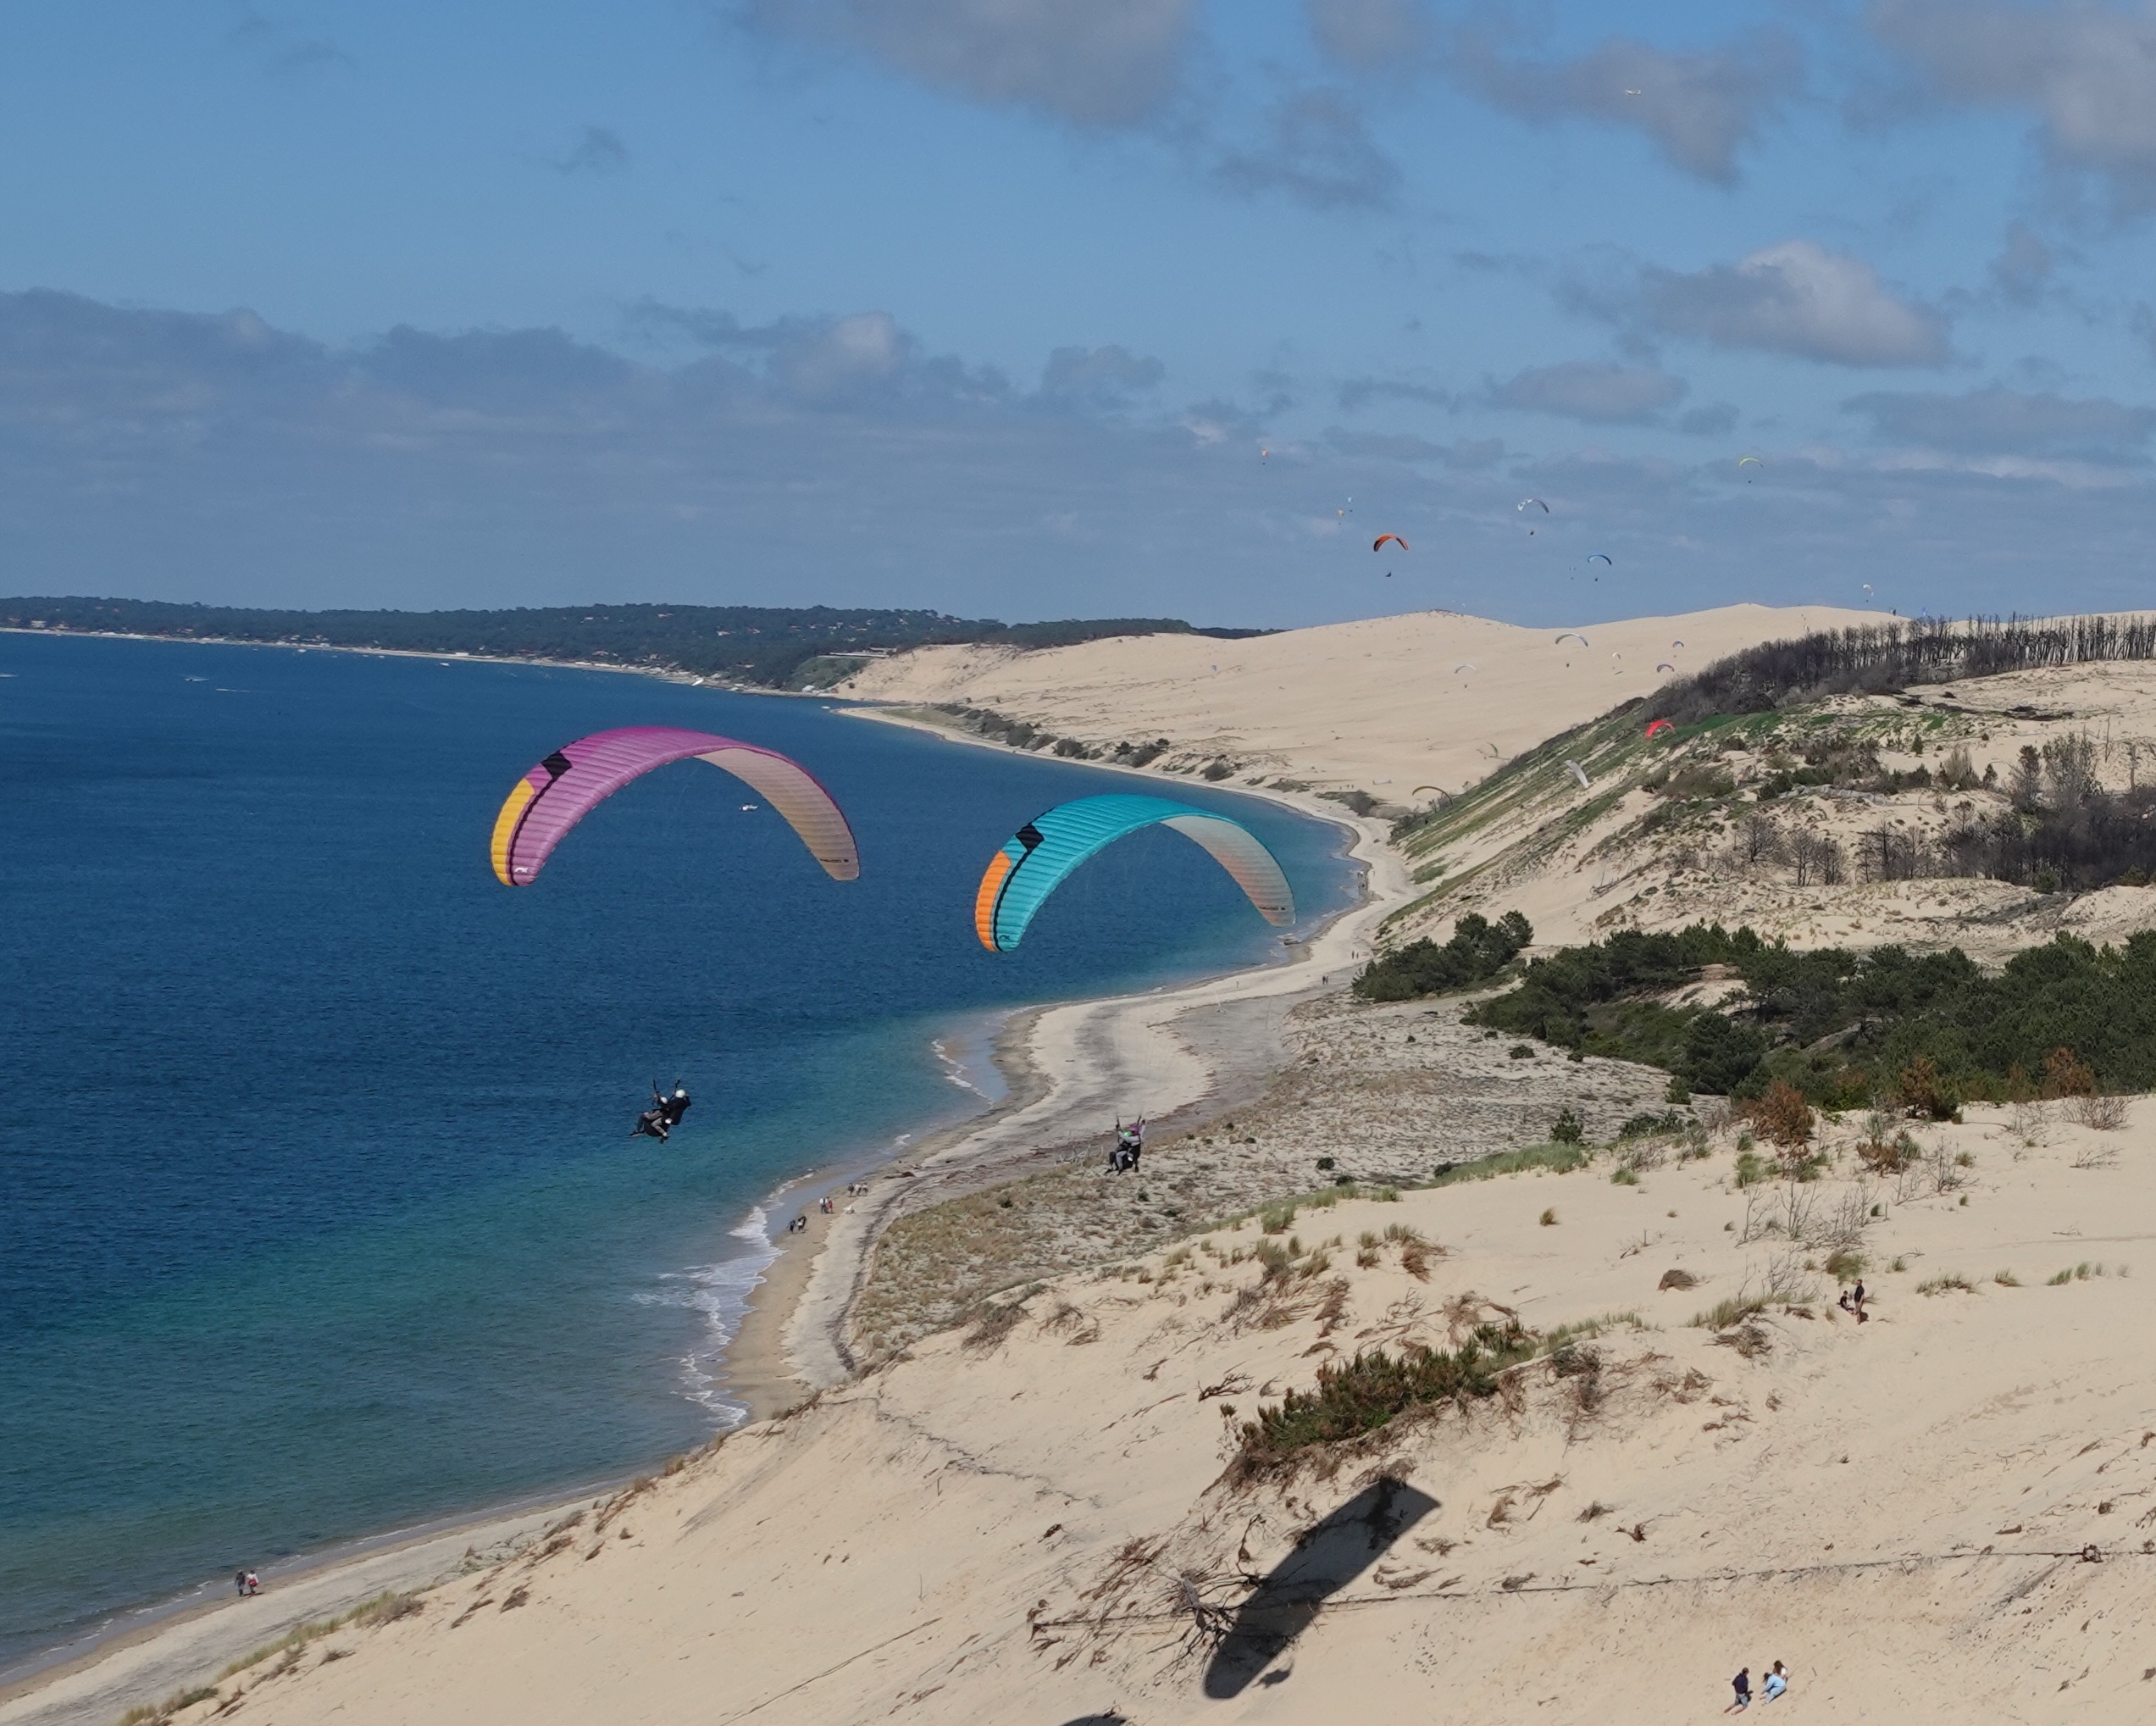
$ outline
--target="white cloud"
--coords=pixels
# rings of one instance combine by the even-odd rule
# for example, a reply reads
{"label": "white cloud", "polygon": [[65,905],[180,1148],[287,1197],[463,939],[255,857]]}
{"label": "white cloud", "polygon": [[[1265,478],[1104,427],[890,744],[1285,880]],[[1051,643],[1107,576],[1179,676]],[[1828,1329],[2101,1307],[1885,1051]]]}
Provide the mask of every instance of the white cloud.
{"label": "white cloud", "polygon": [[1688,392],[1686,382],[1654,369],[1627,367],[1592,362],[1571,361],[1524,370],[1487,392],[1488,402],[1496,407],[1554,414],[1599,425],[1643,421],[1676,402]]}
{"label": "white cloud", "polygon": [[1254,145],[1225,149],[1213,166],[1212,179],[1228,190],[1246,194],[1277,191],[1316,209],[1382,208],[1390,202],[1399,180],[1399,169],[1368,138],[1361,108],[1344,92],[1331,89],[1314,88],[1288,92],[1269,105],[1263,114],[1260,137]]}
{"label": "white cloud", "polygon": [[862,53],[924,83],[986,103],[1028,107],[1083,126],[1110,128],[1137,125],[1156,115],[1172,98],[1197,17],[1199,0],[743,0],[738,14],[753,26]]}
{"label": "white cloud", "polygon": [[588,124],[583,126],[576,145],[551,164],[563,174],[590,173],[604,176],[625,171],[630,164],[630,154],[619,132],[610,127]]}
{"label": "white cloud", "polygon": [[1756,140],[1763,126],[1800,87],[1804,75],[1802,53],[1793,39],[1778,31],[1756,31],[1726,47],[1703,52],[1671,53],[1630,39],[1613,38],[1575,59],[1536,58],[1507,53],[1510,31],[1474,26],[1455,33],[1447,57],[1450,71],[1466,87],[1494,106],[1538,125],[1588,119],[1636,130],[1649,137],[1671,164],[1701,178],[1726,186],[1738,180],[1738,151]]}
{"label": "white cloud", "polygon": [[2156,5],[2112,6],[2081,0],[2033,4],[1971,3],[1971,0],[1872,0],[1870,26],[1882,42],[1915,64],[1946,97],[1969,103],[2018,109],[2037,116],[2041,144],[2055,164],[2092,170],[2106,178],[2121,211],[2137,213],[2156,208]]}
{"label": "white cloud", "polygon": [[1316,46],[1324,55],[1351,70],[1363,72],[1411,69],[1427,44],[1430,24],[1422,0],[1304,0],[1305,14]]}
{"label": "white cloud", "polygon": [[1165,376],[1165,368],[1158,358],[1136,355],[1120,345],[1111,344],[1091,349],[1078,347],[1060,347],[1052,352],[1045,368],[1039,393],[1048,402],[1103,409],[1128,408],[1134,397],[1156,387]]}
{"label": "white cloud", "polygon": [[2138,457],[2156,425],[2156,411],[2129,406],[2108,398],[2066,398],[2050,392],[2026,392],[1995,387],[1961,393],[1876,392],[1854,397],[1843,406],[1871,419],[1879,435],[1937,449],[2034,458],[2066,456],[2092,458]]}
{"label": "white cloud", "polygon": [[1782,352],[1822,362],[1859,367],[1935,367],[1950,357],[1944,318],[1937,308],[1891,293],[1871,264],[1854,256],[1830,251],[1810,240],[1794,239],[1759,250],[1733,264],[1687,274],[1653,267],[1642,271],[1632,292],[1613,299],[1603,296],[1600,309],[1648,331],[1723,347]]}

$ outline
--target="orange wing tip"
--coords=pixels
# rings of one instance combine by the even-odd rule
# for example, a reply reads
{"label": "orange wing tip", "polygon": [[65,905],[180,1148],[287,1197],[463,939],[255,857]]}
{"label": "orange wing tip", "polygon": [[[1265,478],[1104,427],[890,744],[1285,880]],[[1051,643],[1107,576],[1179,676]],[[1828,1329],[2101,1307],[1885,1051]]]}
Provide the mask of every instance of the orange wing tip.
{"label": "orange wing tip", "polygon": [[992,857],[978,890],[974,913],[975,931],[983,946],[991,952],[1000,951],[995,937],[994,919],[1002,885],[1014,867],[1013,860],[1000,848]]}

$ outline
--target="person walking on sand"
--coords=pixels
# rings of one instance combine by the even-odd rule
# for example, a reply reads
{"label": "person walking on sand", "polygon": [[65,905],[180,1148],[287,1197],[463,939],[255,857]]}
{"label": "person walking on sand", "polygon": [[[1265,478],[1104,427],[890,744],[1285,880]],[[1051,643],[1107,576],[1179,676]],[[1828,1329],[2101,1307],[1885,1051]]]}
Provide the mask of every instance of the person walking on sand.
{"label": "person walking on sand", "polygon": [[1788,1688],[1788,1678],[1783,1663],[1777,1659],[1765,1679],[1763,1686],[1765,1701],[1771,1702],[1783,1695]]}
{"label": "person walking on sand", "polygon": [[1724,1711],[1726,1714],[1733,1714],[1747,1708],[1751,1700],[1751,1688],[1749,1668],[1740,1669],[1732,1681],[1734,1691],[1734,1699],[1731,1706]]}
{"label": "person walking on sand", "polygon": [[244,1591],[250,1596],[258,1595],[260,1591],[260,1584],[258,1574],[250,1569],[246,1573]]}
{"label": "person walking on sand", "polygon": [[1868,1295],[1860,1276],[1852,1292],[1851,1309],[1855,1314],[1859,1324],[1868,1322],[1868,1314],[1864,1311]]}
{"label": "person walking on sand", "polygon": [[247,1591],[247,1573],[243,1569],[236,1572],[234,1579],[236,1594],[244,1599]]}

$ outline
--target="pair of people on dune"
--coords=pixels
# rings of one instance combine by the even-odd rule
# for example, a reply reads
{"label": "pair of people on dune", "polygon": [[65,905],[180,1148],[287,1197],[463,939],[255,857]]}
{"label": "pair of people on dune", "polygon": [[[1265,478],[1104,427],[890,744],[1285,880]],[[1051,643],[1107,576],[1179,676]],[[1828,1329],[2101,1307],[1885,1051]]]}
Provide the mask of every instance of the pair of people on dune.
{"label": "pair of people on dune", "polygon": [[[1786,1667],[1781,1660],[1773,1662],[1761,1686],[1765,1700],[1770,1703],[1787,1692],[1789,1681]],[[1736,1697],[1725,1714],[1732,1714],[1747,1710],[1753,1698],[1749,1668],[1740,1669],[1732,1682]]]}

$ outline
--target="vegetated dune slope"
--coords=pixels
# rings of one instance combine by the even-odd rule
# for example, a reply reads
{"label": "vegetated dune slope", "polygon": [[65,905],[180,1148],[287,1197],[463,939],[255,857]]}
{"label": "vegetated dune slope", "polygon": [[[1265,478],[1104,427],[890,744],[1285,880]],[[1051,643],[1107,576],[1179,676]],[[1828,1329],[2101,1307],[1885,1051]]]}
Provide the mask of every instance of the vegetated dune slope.
{"label": "vegetated dune slope", "polygon": [[1876,613],[1743,604],[1696,613],[1582,625],[1590,645],[1558,641],[1559,629],[1528,629],[1448,612],[1423,612],[1231,641],[1184,635],[1117,639],[1039,652],[956,647],[920,649],[873,663],[840,687],[842,694],[897,703],[955,703],[988,709],[1094,747],[1169,740],[1158,764],[1197,770],[1219,760],[1250,783],[1284,777],[1328,789],[1360,789],[1383,801],[1405,803],[1426,782],[1451,792],[1487,776],[1499,763],[1671,680],[1658,663],[1688,674],[1742,647],[1814,630],[1886,621]]}
{"label": "vegetated dune slope", "polygon": [[[1744,924],[1799,946],[1958,946],[1988,964],[2064,932],[2103,943],[2156,925],[2156,890],[2116,885],[2079,894],[1951,872],[1952,832],[2012,818],[2011,789],[2023,757],[2071,742],[2082,748],[2092,785],[2118,793],[2156,780],[2156,664],[2082,663],[1918,687],[1898,696],[1839,696],[1688,724],[1650,741],[1631,716],[1616,715],[1518,761],[1398,837],[1427,895],[1388,922],[1388,940],[1444,931],[1461,910],[1522,911],[1545,946],[1593,940],[1620,928],[1675,929],[1697,920]],[[1565,769],[1565,758],[1581,761],[1592,782],[1583,790]],[[1885,835],[1897,861],[1882,873],[1876,849]],[[1832,841],[1836,867],[1821,869],[1822,841]]]}
{"label": "vegetated dune slope", "polygon": [[[1789,1662],[1792,1718],[1916,1722],[2146,1718],[2156,1689],[2156,1396],[2146,1348],[2156,1317],[2156,1116],[2144,1102],[2123,1134],[1976,1110],[1968,1125],[1921,1129],[1929,1157],[1909,1174],[1858,1184],[1848,1138],[1823,1181],[1738,1190],[1726,1140],[1697,1161],[1648,1151],[1631,1186],[1597,1165],[1305,1207],[1283,1235],[1220,1227],[1187,1247],[1047,1285],[783,1420],[751,1429],[502,1567],[449,1584],[411,1618],[312,1646],[281,1674],[242,1677],[256,1723],[694,1721],[1034,1723],[1311,1719],[1663,1722],[1714,1715],[1738,1667]],[[1625,1313],[1584,1345],[1512,1371],[1496,1396],[1402,1418],[1362,1443],[1246,1480],[1226,1466],[1242,1420],[1362,1348],[1456,1342],[1474,1323],[1511,1315],[1539,1329]],[[1807,1269],[1837,1243],[1869,1260],[1874,1320],[1860,1326],[1834,1307],[1832,1280]],[[1774,1285],[1782,1296],[1751,1323],[1717,1332],[1688,1323],[1701,1309]]]}

